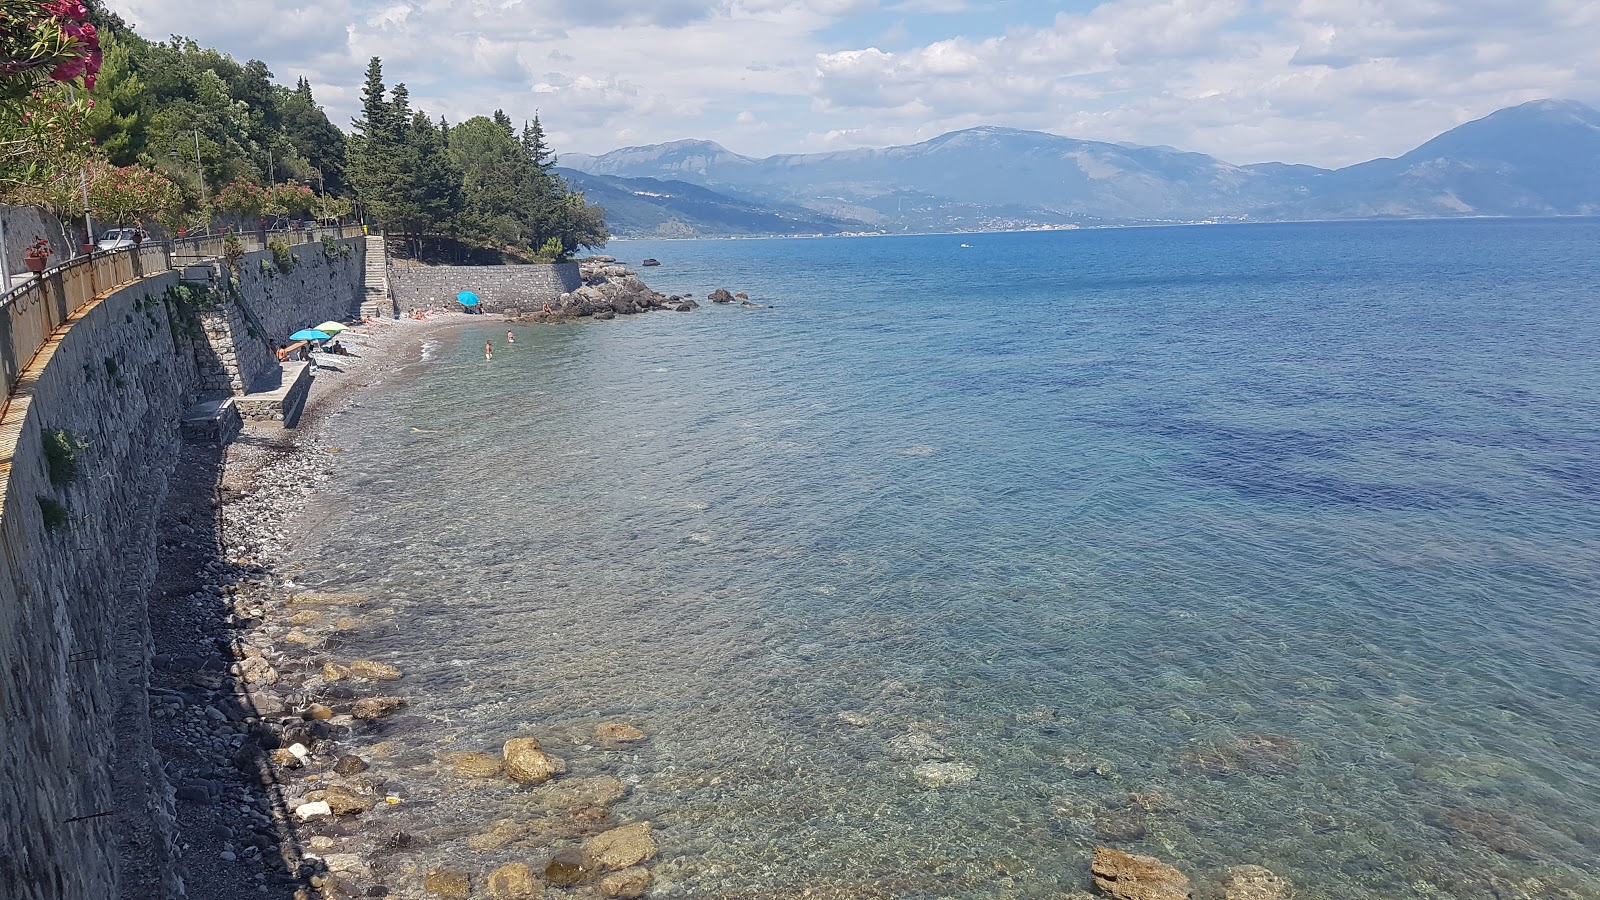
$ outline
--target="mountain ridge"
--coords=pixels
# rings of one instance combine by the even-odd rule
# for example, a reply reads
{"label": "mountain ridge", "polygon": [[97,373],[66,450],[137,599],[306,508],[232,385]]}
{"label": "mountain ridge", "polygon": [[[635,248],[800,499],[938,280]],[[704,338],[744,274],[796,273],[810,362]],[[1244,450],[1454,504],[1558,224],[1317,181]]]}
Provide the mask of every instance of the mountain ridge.
{"label": "mountain ridge", "polygon": [[[1085,140],[991,124],[950,132],[913,144],[755,158],[736,153],[712,140],[692,139],[622,148],[601,155],[567,154],[562,165],[591,177],[675,181],[723,195],[749,216],[766,207],[781,219],[837,221],[841,230],[926,231],[1191,222],[1472,215],[1580,215],[1600,212],[1600,111],[1574,100],[1541,100],[1499,110],[1451,129],[1397,157],[1376,159],[1337,169],[1279,162],[1237,165],[1203,153],[1163,147]],[[633,228],[624,216],[618,234]]]}

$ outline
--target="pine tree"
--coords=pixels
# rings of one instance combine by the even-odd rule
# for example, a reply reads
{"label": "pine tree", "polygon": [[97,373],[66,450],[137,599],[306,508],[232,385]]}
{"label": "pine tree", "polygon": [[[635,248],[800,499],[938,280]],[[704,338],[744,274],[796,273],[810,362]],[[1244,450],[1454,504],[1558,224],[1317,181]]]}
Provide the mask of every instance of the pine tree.
{"label": "pine tree", "polygon": [[531,123],[525,122],[522,137],[522,144],[525,157],[543,173],[547,174],[557,165],[557,157],[548,147],[543,129],[537,113]]}

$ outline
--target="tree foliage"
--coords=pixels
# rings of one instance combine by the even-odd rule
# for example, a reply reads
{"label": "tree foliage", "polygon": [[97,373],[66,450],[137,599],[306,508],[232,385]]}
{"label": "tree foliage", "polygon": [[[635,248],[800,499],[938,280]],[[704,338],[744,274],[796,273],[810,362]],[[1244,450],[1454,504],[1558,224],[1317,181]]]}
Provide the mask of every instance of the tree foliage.
{"label": "tree foliage", "polygon": [[389,90],[384,83],[381,59],[371,59],[362,92],[362,116],[354,121],[347,159],[350,180],[371,216],[417,249],[424,235],[444,235],[470,243],[537,254],[557,240],[562,256],[585,246],[602,246],[607,239],[603,210],[590,206],[551,171],[555,161],[536,116],[518,135],[511,117],[502,110],[452,126],[441,119],[436,125],[424,112],[411,110],[409,93],[402,83]]}

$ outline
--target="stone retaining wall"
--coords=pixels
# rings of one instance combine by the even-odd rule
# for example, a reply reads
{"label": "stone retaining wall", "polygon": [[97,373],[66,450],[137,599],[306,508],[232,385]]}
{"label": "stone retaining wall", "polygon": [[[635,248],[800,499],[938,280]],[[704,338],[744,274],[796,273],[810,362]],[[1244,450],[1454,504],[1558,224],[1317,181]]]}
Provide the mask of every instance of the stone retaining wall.
{"label": "stone retaining wall", "polygon": [[578,263],[559,263],[546,265],[457,266],[394,266],[389,272],[391,293],[402,310],[453,305],[459,292],[471,291],[478,294],[485,312],[501,312],[509,308],[537,307],[546,302],[555,303],[562,294],[577,290],[582,284]]}
{"label": "stone retaining wall", "polygon": [[[173,798],[151,744],[148,690],[152,644],[145,598],[156,574],[155,526],[180,449],[182,415],[203,387],[202,368],[219,347],[202,339],[202,310],[187,306],[176,296],[177,272],[154,275],[89,304],[53,336],[23,375],[0,421],[0,895],[9,900],[101,900],[182,896],[172,835]],[[319,262],[320,244],[300,248],[301,264],[288,274],[260,272],[258,253],[245,257],[239,293],[263,328],[279,333],[347,314],[360,302],[362,254]],[[45,441],[53,432],[65,435],[73,463],[51,472]]]}

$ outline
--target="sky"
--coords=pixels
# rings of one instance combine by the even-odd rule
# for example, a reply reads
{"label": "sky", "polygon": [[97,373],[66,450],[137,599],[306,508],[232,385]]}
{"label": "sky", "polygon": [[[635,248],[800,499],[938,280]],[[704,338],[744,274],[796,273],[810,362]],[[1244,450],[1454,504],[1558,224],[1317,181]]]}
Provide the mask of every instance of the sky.
{"label": "sky", "polygon": [[557,152],[601,153],[616,148],[690,138],[715,140],[736,153],[758,156],[913,143],[977,124],[1041,130],[1075,138],[1174,146],[1242,164],[1269,161],[1335,166],[1403,153],[1446,129],[1510,105],[1545,97],[1600,102],[1600,3],[1595,0],[677,0],[212,0],[110,0],[108,4],[150,39],[179,33],[243,59],[261,58],[284,84],[305,76],[335,123],[348,129],[369,57],[382,57],[387,83],[406,82],[414,106],[455,121],[503,108],[517,122],[538,114]]}

